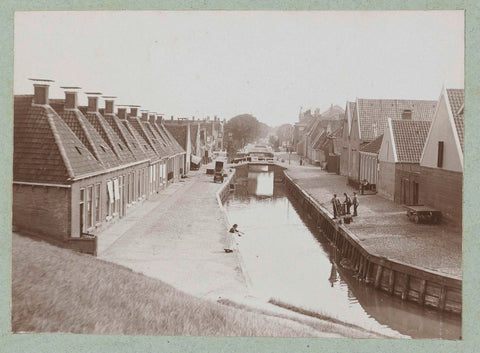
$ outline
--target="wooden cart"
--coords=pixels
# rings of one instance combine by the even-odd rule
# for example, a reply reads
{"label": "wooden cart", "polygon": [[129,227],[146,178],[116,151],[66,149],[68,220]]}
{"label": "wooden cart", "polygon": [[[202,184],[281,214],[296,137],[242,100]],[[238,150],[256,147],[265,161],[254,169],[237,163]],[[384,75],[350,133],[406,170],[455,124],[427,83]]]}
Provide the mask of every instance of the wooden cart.
{"label": "wooden cart", "polygon": [[405,206],[407,209],[407,217],[412,221],[416,223],[431,223],[436,224],[440,222],[442,215],[441,211],[435,209],[430,207],[421,205],[415,206]]}

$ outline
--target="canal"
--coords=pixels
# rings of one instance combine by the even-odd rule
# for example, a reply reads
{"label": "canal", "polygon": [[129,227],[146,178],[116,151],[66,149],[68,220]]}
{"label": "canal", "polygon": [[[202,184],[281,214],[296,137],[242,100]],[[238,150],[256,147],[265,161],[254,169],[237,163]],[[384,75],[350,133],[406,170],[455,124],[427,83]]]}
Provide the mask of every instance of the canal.
{"label": "canal", "polygon": [[246,233],[237,242],[252,285],[252,295],[313,313],[327,316],[377,332],[386,334],[397,333],[414,338],[460,339],[461,333],[461,319],[458,315],[440,312],[413,304],[379,291],[355,279],[349,271],[341,266],[341,257],[322,234],[321,230],[302,212],[301,205],[288,195],[284,184],[274,181],[274,171],[251,171],[238,173],[235,183],[235,190],[225,202],[225,207],[230,222],[239,224],[239,229]]}

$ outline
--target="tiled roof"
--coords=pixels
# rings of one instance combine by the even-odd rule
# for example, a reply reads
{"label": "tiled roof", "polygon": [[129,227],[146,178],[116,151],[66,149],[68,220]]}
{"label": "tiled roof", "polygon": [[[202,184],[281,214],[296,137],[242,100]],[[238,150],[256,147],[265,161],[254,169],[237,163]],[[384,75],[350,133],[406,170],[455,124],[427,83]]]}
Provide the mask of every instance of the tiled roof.
{"label": "tiled roof", "polygon": [[158,126],[164,133],[167,136],[171,143],[172,149],[177,153],[184,153],[185,151],[181,145],[180,147],[180,145],[170,133],[164,125],[165,124],[160,123]]}
{"label": "tiled roof", "polygon": [[135,138],[121,122],[119,118],[114,114],[103,114],[104,118],[114,131],[121,139],[122,141],[127,147],[138,161],[148,159],[140,144],[136,140]]}
{"label": "tiled roof", "polygon": [[165,156],[163,156],[161,150],[158,150],[157,141],[152,141],[154,140],[150,137],[152,133],[148,133],[146,128],[142,123],[140,119],[141,118],[129,116],[128,120],[130,124],[137,132],[147,143],[150,148],[154,151],[155,155],[155,159],[160,159]]}
{"label": "tiled roof", "polygon": [[392,120],[392,132],[395,145],[398,162],[413,163],[419,163],[424,146],[427,138],[431,123],[430,121],[420,121],[398,120]]}
{"label": "tiled roof", "polygon": [[462,150],[464,150],[464,135],[465,131],[464,122],[464,115],[463,110],[459,112],[464,104],[464,89],[447,89],[447,93],[450,105],[452,110],[452,114],[454,119],[455,125],[460,142]]}
{"label": "tiled roof", "polygon": [[134,162],[135,158],[132,153],[123,142],[120,137],[116,134],[112,128],[107,122],[103,116],[98,112],[85,112],[84,114],[100,135],[108,144],[115,153],[121,164]]}
{"label": "tiled roof", "polygon": [[381,134],[383,134],[387,127],[387,122],[388,118],[397,119],[402,119],[402,113],[406,110],[411,110],[412,114],[412,120],[424,120],[431,121],[434,115],[437,101],[417,100],[373,99],[358,99],[356,108],[358,112],[361,135],[361,139],[366,142],[371,141]]}
{"label": "tiled roof", "polygon": [[158,158],[154,150],[138,131],[136,128],[134,128],[130,121],[126,119],[122,119],[121,122],[128,132],[131,137],[133,137],[133,138],[140,147],[145,155],[147,159],[153,160],[158,159]]}
{"label": "tiled roof", "polygon": [[322,129],[320,134],[319,134],[312,147],[314,149],[320,149],[325,141],[326,139],[327,134],[325,129]]}
{"label": "tiled roof", "polygon": [[165,149],[167,154],[170,156],[172,156],[176,154],[176,152],[170,140],[166,134],[161,127],[162,126],[158,122],[154,122],[153,124],[152,122],[152,126],[158,135],[160,137]]}
{"label": "tiled roof", "polygon": [[13,177],[14,181],[60,184],[69,184],[71,178],[79,177],[91,173],[100,172],[105,169],[95,158],[57,113],[48,105],[36,106],[31,106],[32,96],[16,96],[14,100],[14,140]]}
{"label": "tiled roof", "polygon": [[142,125],[143,124],[150,139],[152,139],[153,143],[155,143],[156,149],[162,158],[170,155],[170,153],[168,145],[168,141],[166,141],[164,137],[160,134],[159,133],[152,123],[148,122],[142,121]]}
{"label": "tiled roof", "polygon": [[58,102],[51,105],[67,124],[77,137],[81,140],[85,147],[87,147],[94,157],[107,168],[118,166],[120,162],[110,147],[102,138],[81,112],[79,109],[64,109],[63,103]]}
{"label": "tiled roof", "polygon": [[187,145],[188,125],[177,126],[171,125],[170,126],[166,126],[166,128],[180,145],[185,149],[186,149]]}
{"label": "tiled roof", "polygon": [[362,152],[375,153],[379,153],[380,147],[382,143],[383,137],[383,133],[382,135],[378,137],[374,140],[369,143],[366,144],[360,148],[361,153]]}
{"label": "tiled roof", "polygon": [[327,119],[340,119],[345,115],[344,109],[337,105],[331,105],[331,107],[327,110],[326,111],[321,113],[322,118]]}

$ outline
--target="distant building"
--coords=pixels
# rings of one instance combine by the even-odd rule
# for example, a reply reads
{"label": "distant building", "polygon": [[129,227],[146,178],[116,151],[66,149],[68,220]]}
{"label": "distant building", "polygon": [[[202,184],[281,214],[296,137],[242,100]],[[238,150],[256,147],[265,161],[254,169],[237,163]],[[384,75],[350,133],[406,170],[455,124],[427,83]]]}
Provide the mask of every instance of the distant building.
{"label": "distant building", "polygon": [[355,102],[348,102],[347,100],[343,122],[342,137],[342,148],[340,160],[340,175],[348,176],[349,170],[349,165],[351,157],[351,152],[349,148],[351,129],[353,117],[355,113]]}

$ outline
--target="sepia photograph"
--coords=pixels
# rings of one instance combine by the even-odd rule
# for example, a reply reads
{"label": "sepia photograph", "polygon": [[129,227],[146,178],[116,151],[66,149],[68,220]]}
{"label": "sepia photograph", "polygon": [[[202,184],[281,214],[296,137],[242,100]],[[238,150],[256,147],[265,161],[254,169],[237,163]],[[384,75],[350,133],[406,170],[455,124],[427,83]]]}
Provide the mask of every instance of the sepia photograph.
{"label": "sepia photograph", "polygon": [[140,335],[165,336],[410,339],[462,340],[462,234],[465,137],[465,11],[459,10],[394,11],[123,11],[18,11],[14,13],[12,230],[11,331],[13,335],[39,334]]}

